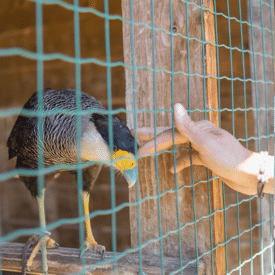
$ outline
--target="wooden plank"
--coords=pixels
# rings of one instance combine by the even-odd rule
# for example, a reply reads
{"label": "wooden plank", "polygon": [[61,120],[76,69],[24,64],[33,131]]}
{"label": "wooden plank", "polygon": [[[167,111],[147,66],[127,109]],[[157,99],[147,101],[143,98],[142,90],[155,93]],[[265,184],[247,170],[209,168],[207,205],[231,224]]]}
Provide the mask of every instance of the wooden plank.
{"label": "wooden plank", "polygon": [[[173,55],[174,67],[171,69],[171,34],[158,30],[154,32],[155,38],[155,53],[153,57],[153,30],[139,24],[134,26],[134,50],[131,46],[131,25],[125,22],[123,28],[124,62],[130,66],[145,66],[153,70],[155,61],[155,68],[161,70],[155,73],[156,80],[154,85],[154,73],[147,69],[140,69],[136,70],[126,69],[126,105],[128,110],[134,110],[134,97],[136,97],[137,110],[143,109],[154,110],[154,101],[157,110],[163,109],[172,111],[172,83],[174,91],[174,103],[181,103],[187,108],[204,110],[203,78],[198,75],[203,75],[203,64],[202,48],[201,35],[201,11],[195,4],[187,4],[183,1],[172,1],[172,22],[174,30],[177,35],[173,35]],[[209,218],[201,219],[197,222],[198,218],[209,215],[209,210],[206,181],[199,183],[192,189],[191,171],[189,167],[177,174],[177,187],[184,187],[176,191],[175,180],[174,175],[167,170],[173,165],[173,154],[165,153],[158,156],[158,166],[156,166],[155,157],[148,157],[139,160],[139,173],[138,194],[136,187],[130,189],[130,202],[136,202],[138,197],[145,200],[139,203],[139,214],[136,206],[130,206],[131,246],[137,247],[152,239],[156,240],[149,243],[142,249],[142,253],[159,255],[160,259],[163,255],[177,257],[181,254],[185,258],[193,258],[205,252],[210,250],[210,243]],[[160,28],[170,32],[170,12],[169,1],[158,1],[154,1],[155,27]],[[141,22],[152,27],[151,8],[151,1],[147,0],[140,1],[132,0],[134,22]],[[137,114],[137,127],[154,127],[154,114],[146,112]],[[157,126],[166,126],[172,124],[171,112],[162,111],[157,114]],[[193,183],[206,179],[206,169],[202,167],[193,167]],[[122,7],[123,17],[130,21],[130,0],[122,0]],[[201,258],[206,262],[207,270],[205,274],[211,274],[211,252]],[[203,112],[193,112],[191,118],[196,121],[203,119]],[[129,113],[127,119],[129,127],[134,128],[134,116]],[[183,72],[174,74],[173,84],[171,80],[171,73],[164,72],[163,69],[176,72]],[[176,230],[159,240],[155,239],[172,230]],[[146,199],[146,197],[160,195],[160,199],[154,198]],[[179,221],[177,217],[177,205],[179,210]],[[192,1],[199,6],[201,1]],[[189,37],[198,39],[187,39],[187,29]],[[176,157],[180,156],[182,152],[177,152]],[[135,83],[133,83],[133,72],[135,76]],[[140,234],[141,244],[139,241],[138,234]],[[141,222],[138,228],[138,218]],[[177,228],[181,227],[179,235]],[[164,194],[168,190],[172,192]],[[131,60],[134,55],[135,60]]]}
{"label": "wooden plank", "polygon": [[[274,25],[274,9],[269,8],[270,1],[264,0],[261,2],[254,0],[247,0],[247,8],[248,12],[247,17],[250,24],[254,25],[254,27],[249,27],[249,49],[252,53],[249,55],[250,59],[250,78],[255,81],[251,83],[252,97],[252,108],[273,108],[274,100],[274,59],[267,57],[263,57],[263,54],[272,56],[272,42],[274,37],[270,31],[260,29],[265,28],[271,30],[275,28],[271,24],[272,21]],[[274,134],[273,110],[262,110],[253,112],[254,118],[254,137],[258,137]],[[270,196],[266,195],[263,199],[257,201],[258,207],[258,223],[270,218],[270,211],[273,212],[274,198],[271,199],[272,203],[270,206]],[[270,245],[273,238],[270,228],[273,228],[272,220],[269,222],[265,222],[260,226],[259,233],[259,237],[262,247]],[[274,137],[272,136],[268,138],[262,138],[255,140],[255,151],[269,151],[269,154],[274,155]],[[261,269],[267,273],[272,271],[272,248],[266,251],[261,257]],[[268,122],[266,124],[266,117]]]}
{"label": "wooden plank", "polygon": [[[115,255],[120,258],[116,261],[117,265],[117,273],[114,273],[114,264],[110,260],[114,257],[114,253],[108,252],[105,255],[105,260],[111,262],[101,264],[96,267],[91,267],[101,260],[101,255],[94,251],[88,251],[86,254],[86,264],[85,268],[91,268],[86,274],[100,275],[105,274],[117,274],[124,275],[122,274],[136,275],[139,271],[139,260],[138,255],[132,254],[127,254],[122,257],[120,252]],[[60,248],[56,249],[49,249],[47,252],[48,265],[49,269],[49,274],[64,274],[80,272],[82,270],[81,263],[79,256],[80,250],[71,248]],[[24,245],[17,243],[4,243],[0,248],[1,270],[12,272],[21,272],[21,258],[22,250]],[[161,274],[160,268],[161,264],[159,258],[153,255],[148,256],[143,256],[142,259],[145,274]],[[164,261],[165,271],[170,272],[180,269],[179,258],[165,257]],[[26,274],[41,274],[41,252],[39,252],[35,258],[30,272]],[[188,265],[183,274],[190,275],[196,274],[196,263],[192,263]],[[203,262],[200,262],[199,266],[202,271],[205,267]],[[184,265],[188,263],[188,260],[183,260]]]}
{"label": "wooden plank", "polygon": [[[215,77],[217,77],[217,63],[216,46],[213,45],[216,44],[215,29],[215,19],[214,14],[209,11],[214,12],[214,5],[213,0],[203,0],[203,7],[209,9],[210,11],[206,10],[204,12],[204,28],[205,42],[211,42],[206,44],[205,51],[206,75],[211,75],[212,77],[207,77],[206,83],[207,87],[208,103],[208,108],[218,109],[218,95],[217,80]],[[225,242],[224,227],[224,212],[219,212],[214,215],[214,240],[213,245],[214,247],[219,244]],[[223,209],[223,204],[222,183],[219,179],[215,178],[213,181],[212,193],[213,199],[212,203],[213,205],[213,212],[217,210]],[[218,247],[215,252],[216,268],[215,274],[221,275],[226,273],[225,250],[225,245]],[[210,111],[209,116],[209,120],[215,125],[219,128],[219,115],[218,111]],[[215,175],[211,172],[212,176]]]}
{"label": "wooden plank", "polygon": [[[254,0],[247,0],[247,6],[248,13],[247,17],[249,23],[255,26],[253,28],[249,27],[249,49],[252,53],[249,55],[250,59],[250,75],[253,82],[251,83],[252,89],[252,100],[253,108],[273,108],[274,84],[274,70],[273,72],[274,61],[272,58],[267,56],[263,57],[263,54],[272,56],[272,43],[273,37],[272,33],[267,30],[272,30],[271,22],[274,22],[274,10],[272,9],[270,14],[270,8],[263,3],[269,4],[269,1],[265,0],[262,4],[258,1]],[[274,130],[273,119],[273,114],[272,110],[266,111],[254,111],[254,136],[260,136],[269,134],[273,134]],[[269,137],[268,139],[264,138],[255,141],[255,150],[262,150],[266,150],[269,146],[269,154],[274,154],[274,137]],[[266,125],[266,115],[268,119],[268,123]],[[251,16],[250,8],[253,11]],[[265,28],[265,30],[261,30],[261,28]],[[262,7],[262,15],[261,12],[261,5]]]}

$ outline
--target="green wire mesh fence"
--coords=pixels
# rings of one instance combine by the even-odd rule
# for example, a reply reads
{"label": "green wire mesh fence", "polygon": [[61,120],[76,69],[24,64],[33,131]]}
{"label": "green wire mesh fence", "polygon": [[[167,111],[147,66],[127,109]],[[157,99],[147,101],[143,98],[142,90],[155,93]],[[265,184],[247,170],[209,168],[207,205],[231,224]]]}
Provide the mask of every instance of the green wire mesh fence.
{"label": "green wire mesh fence", "polygon": [[[39,136],[43,140],[43,117],[52,113],[43,111],[42,90],[52,84],[54,88],[64,88],[69,85],[76,89],[77,109],[75,115],[79,116],[85,111],[80,111],[80,90],[93,95],[93,86],[107,94],[98,100],[104,100],[110,122],[112,114],[121,113],[127,114],[128,125],[135,130],[140,127],[151,126],[156,130],[157,126],[174,126],[173,105],[178,102],[183,103],[193,120],[208,119],[211,110],[207,88],[209,78],[215,79],[217,85],[219,126],[231,132],[245,147],[257,152],[265,150],[272,154],[274,133],[272,121],[274,81],[274,3],[270,0],[198,1],[133,1],[85,1],[37,0],[21,2],[34,14],[33,28],[15,32],[8,28],[0,33],[1,81],[1,93],[2,98],[0,116],[2,120],[17,116],[21,112],[20,108],[33,92],[38,91],[38,112],[24,111],[25,116],[38,116]],[[118,260],[132,252],[138,253],[139,274],[147,274],[143,259],[144,255],[156,255],[160,258],[159,274],[186,274],[188,268],[195,267],[192,274],[273,274],[274,267],[273,242],[273,196],[267,194],[262,201],[255,196],[246,196],[232,190],[222,183],[222,209],[213,209],[213,181],[216,177],[204,168],[193,166],[182,174],[169,175],[165,163],[173,163],[182,150],[174,145],[171,150],[154,154],[149,161],[136,156],[140,164],[138,183],[121,202],[117,197],[118,188],[114,169],[110,167],[109,192],[102,200],[110,200],[110,208],[99,207],[90,213],[90,219],[110,215],[110,247],[114,254],[104,260],[105,264],[114,263],[114,274],[119,274]],[[38,171],[7,169],[1,170],[1,244],[14,241],[20,237],[53,230],[70,225],[77,225],[79,230],[79,241],[75,247],[80,247],[84,240],[84,218],[81,198],[83,165],[78,152],[78,165],[65,165],[43,168],[43,151],[39,150]],[[59,169],[77,169],[78,217],[57,218],[57,220],[29,228],[7,226],[8,208],[17,201],[5,200],[5,186],[10,183],[18,173],[25,175],[38,175],[40,193],[45,185],[44,175]],[[119,211],[130,210],[128,244],[122,247],[118,238]],[[59,36],[65,37],[62,46],[54,44],[54,39],[58,40],[51,31],[49,18],[58,16],[63,11],[68,24],[60,23]],[[216,47],[217,75],[209,75],[205,67],[208,44]],[[205,33],[207,22],[204,17],[207,12],[215,18],[211,27],[215,34],[215,41],[209,41]],[[225,239],[219,243],[215,243],[219,230],[214,220],[219,213],[223,218],[222,233]],[[84,258],[81,258],[82,270],[76,274],[84,274],[99,267],[102,260],[87,268]],[[26,82],[19,99],[10,100],[18,94],[14,82]],[[178,259],[177,268],[167,271],[167,257]],[[35,69],[36,86],[28,76],[31,62],[36,62]],[[66,75],[67,82],[49,80],[49,69],[57,73],[57,79]],[[104,41],[105,49],[86,51],[87,47],[98,48],[102,46],[96,37],[100,31]],[[25,73],[17,73],[16,79],[9,78],[11,68],[16,71],[14,64],[18,64],[18,72],[25,69]],[[33,42],[28,45],[13,38],[22,34]],[[225,263],[223,270],[218,270],[219,252],[221,247],[225,249],[220,255]],[[77,129],[77,148],[80,153],[81,126],[79,121]],[[126,71],[126,109],[125,106],[124,79],[119,79]],[[7,137],[12,126],[8,120],[7,127],[2,129]],[[109,124],[110,148],[113,148],[112,140],[113,130]],[[46,263],[45,247],[42,247],[42,264]],[[61,48],[68,42],[72,45],[68,51]],[[205,4],[213,1],[213,10]],[[73,71],[74,80],[70,79],[69,70]],[[89,70],[96,72],[96,77],[91,76]],[[88,18],[97,18],[91,23]],[[104,84],[95,78],[104,79]],[[191,149],[189,158],[192,164]]]}

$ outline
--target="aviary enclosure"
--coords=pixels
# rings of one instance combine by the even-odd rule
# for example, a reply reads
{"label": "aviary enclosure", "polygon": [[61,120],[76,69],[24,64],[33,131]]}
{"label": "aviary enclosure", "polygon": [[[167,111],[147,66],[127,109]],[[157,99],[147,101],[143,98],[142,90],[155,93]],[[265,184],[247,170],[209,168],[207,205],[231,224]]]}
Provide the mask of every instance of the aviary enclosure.
{"label": "aviary enclosure", "polygon": [[[173,126],[173,107],[175,103],[182,103],[194,121],[206,119],[233,134],[245,146],[253,151],[268,151],[272,156],[274,148],[273,106],[274,84],[274,2],[270,0],[173,0],[167,1],[109,0],[63,0],[2,0],[0,11],[0,131],[0,171],[1,273],[8,274],[20,272],[22,247],[30,235],[40,232],[37,205],[23,184],[16,176],[15,161],[8,161],[7,140],[15,121],[27,99],[37,90],[71,88],[88,93],[98,99],[110,113],[118,113],[131,130],[142,127]],[[273,274],[274,267],[273,240],[273,195],[267,195],[261,200],[256,196],[246,196],[231,189],[204,167],[192,166],[175,175],[167,170],[189,145],[185,144],[169,151],[146,158],[138,158],[139,178],[138,183],[128,191],[126,180],[108,167],[104,167],[91,193],[90,216],[95,237],[99,243],[105,245],[107,252],[103,262],[97,252],[87,252],[85,260],[79,258],[80,241],[84,238],[83,224],[85,218],[79,209],[78,190],[73,177],[68,173],[64,173],[46,188],[46,228],[60,245],[58,249],[47,251],[48,274]],[[42,273],[40,251],[32,266],[32,274]]]}

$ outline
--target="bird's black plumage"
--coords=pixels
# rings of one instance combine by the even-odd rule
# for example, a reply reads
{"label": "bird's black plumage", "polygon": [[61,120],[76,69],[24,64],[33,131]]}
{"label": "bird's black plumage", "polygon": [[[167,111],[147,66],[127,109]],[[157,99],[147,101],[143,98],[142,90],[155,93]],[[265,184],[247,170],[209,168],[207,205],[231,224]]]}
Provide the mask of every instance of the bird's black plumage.
{"label": "bird's black plumage", "polygon": [[[113,143],[113,147],[114,151],[119,150],[119,149],[127,151],[133,154],[135,154],[134,142],[134,139],[130,132],[128,128],[125,124],[123,120],[116,115],[114,115],[113,117],[112,115]],[[95,113],[93,115],[92,113],[91,121],[93,121],[98,131],[106,142],[107,144],[111,144],[109,142],[109,119],[107,115],[102,115]]]}
{"label": "bird's black plumage", "polygon": [[[75,164],[77,159],[76,147],[77,125],[77,115],[65,114],[57,111],[56,113],[43,117],[44,141],[38,143],[38,117],[28,117],[20,114],[10,134],[7,144],[9,151],[9,158],[17,157],[17,168],[33,169],[37,168],[37,144],[42,147],[44,154],[44,166],[50,166],[56,164]],[[93,97],[85,93],[81,92],[81,109],[92,112],[81,116],[81,130],[82,136],[87,130],[92,122],[96,129],[108,146],[109,144],[109,124],[108,115],[99,114],[94,112],[96,110],[105,110],[101,103]],[[63,89],[59,90],[45,89],[43,93],[43,105],[44,111],[58,110],[77,111],[76,96],[76,91],[73,89]],[[134,154],[134,139],[125,123],[116,115],[112,115],[113,142],[113,147],[114,151],[119,149],[127,151]],[[21,177],[21,179],[27,186],[33,196],[37,196],[37,181],[36,177]],[[30,97],[22,109],[36,111],[38,111],[38,105],[37,92]]]}

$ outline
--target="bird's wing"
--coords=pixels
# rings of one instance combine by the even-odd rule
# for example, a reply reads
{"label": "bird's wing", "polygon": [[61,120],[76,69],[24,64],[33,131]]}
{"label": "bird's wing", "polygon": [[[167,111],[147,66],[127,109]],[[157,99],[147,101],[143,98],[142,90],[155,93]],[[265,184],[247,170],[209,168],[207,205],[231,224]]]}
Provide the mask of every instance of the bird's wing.
{"label": "bird's wing", "polygon": [[36,135],[35,133],[37,125],[37,118],[35,117],[27,117],[20,115],[17,119],[17,120],[8,139],[7,144],[7,145],[9,149],[9,159],[19,155],[22,155],[22,149],[24,150],[25,146],[30,143],[31,140],[33,144],[36,144]]}

